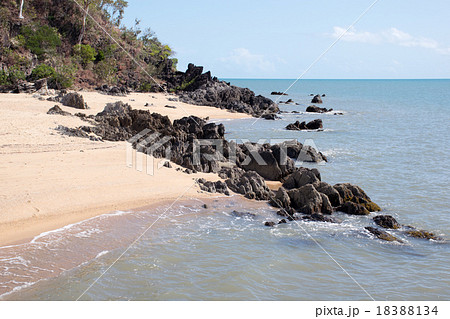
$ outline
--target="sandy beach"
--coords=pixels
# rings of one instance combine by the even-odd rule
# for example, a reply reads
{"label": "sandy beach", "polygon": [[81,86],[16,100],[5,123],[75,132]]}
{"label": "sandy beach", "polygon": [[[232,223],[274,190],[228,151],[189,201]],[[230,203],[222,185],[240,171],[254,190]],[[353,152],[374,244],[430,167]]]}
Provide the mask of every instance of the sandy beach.
{"label": "sandy beach", "polygon": [[[57,228],[95,216],[117,210],[128,210],[163,201],[200,196],[207,197],[212,195],[201,192],[193,179],[202,177],[211,180],[218,180],[218,175],[199,173],[192,176],[176,170],[177,164],[170,168],[158,168],[158,160],[154,160],[155,172],[154,177],[126,166],[126,142],[96,142],[83,138],[63,136],[55,129],[59,125],[74,127],[87,124],[77,117],[46,114],[49,108],[57,104],[64,110],[73,114],[80,111],[54,102],[42,101],[29,94],[0,94],[0,175],[2,182],[0,186],[0,245],[6,245],[25,241],[43,232]],[[150,93],[134,93],[124,97],[117,97],[91,92],[81,92],[90,109],[81,111],[89,115],[102,111],[106,103],[122,100],[137,109],[145,109],[168,116],[172,120],[192,115],[213,120],[249,117],[244,114],[231,112],[213,107],[191,105],[179,102],[168,101],[169,95]],[[177,108],[166,108],[165,105],[171,105]]]}

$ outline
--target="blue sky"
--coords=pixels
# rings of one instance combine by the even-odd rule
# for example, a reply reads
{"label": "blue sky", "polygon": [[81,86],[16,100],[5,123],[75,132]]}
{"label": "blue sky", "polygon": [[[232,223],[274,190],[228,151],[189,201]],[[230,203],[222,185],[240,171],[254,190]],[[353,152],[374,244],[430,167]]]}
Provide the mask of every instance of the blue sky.
{"label": "blue sky", "polygon": [[[375,0],[320,0],[316,1],[304,0],[291,1],[253,0],[238,1],[234,0],[220,1],[193,0],[189,1],[159,1],[129,0],[129,6],[126,10],[124,24],[131,26],[136,18],[140,19],[142,28],[150,27],[162,42],[173,48],[179,61],[179,69],[184,70],[189,62],[201,65],[218,77],[225,78],[297,78],[339,37]],[[304,78],[450,78],[450,0],[379,0],[369,12],[321,59],[305,74]]]}

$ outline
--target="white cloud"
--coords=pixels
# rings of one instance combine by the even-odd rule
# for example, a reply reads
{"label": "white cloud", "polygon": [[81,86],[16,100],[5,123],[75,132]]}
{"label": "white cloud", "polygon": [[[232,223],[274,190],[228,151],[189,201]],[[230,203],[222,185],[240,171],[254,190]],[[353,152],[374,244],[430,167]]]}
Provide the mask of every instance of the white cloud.
{"label": "white cloud", "polygon": [[221,61],[235,64],[244,68],[248,71],[260,70],[267,71],[274,71],[275,67],[273,63],[269,61],[262,55],[256,54],[252,54],[248,49],[244,48],[238,48],[233,50],[229,56],[227,57],[220,58]]}
{"label": "white cloud", "polygon": [[387,30],[375,33],[366,31],[363,32],[359,31],[352,27],[345,33],[346,29],[341,27],[335,26],[333,28],[334,32],[330,35],[336,39],[341,37],[341,40],[351,42],[372,43],[370,44],[390,43],[396,45],[407,47],[415,47],[431,49],[440,54],[450,54],[450,48],[441,45],[440,43],[433,39],[422,37],[417,37],[393,27]]}

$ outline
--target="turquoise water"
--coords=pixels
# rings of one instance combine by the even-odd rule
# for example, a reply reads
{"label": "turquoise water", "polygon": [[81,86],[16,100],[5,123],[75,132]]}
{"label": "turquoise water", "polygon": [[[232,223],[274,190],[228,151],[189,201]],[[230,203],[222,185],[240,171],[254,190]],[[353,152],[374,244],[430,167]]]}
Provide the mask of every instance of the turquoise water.
{"label": "turquoise water", "polygon": [[[396,233],[406,243],[396,244],[376,240],[363,227],[372,224],[371,217],[351,217],[338,214],[341,224],[309,222],[291,223],[273,228],[263,227],[263,221],[274,219],[274,210],[265,204],[235,198],[218,198],[208,202],[208,209],[203,209],[199,200],[183,200],[177,203],[82,296],[83,300],[368,300],[372,297],[377,300],[448,300],[450,296],[449,243],[411,239]],[[228,139],[297,139],[314,143],[330,160],[324,165],[317,165],[324,181],[331,183],[348,182],[360,185],[383,209],[382,213],[394,215],[401,223],[433,231],[448,239],[450,234],[449,209],[449,141],[450,80],[301,80],[281,100],[292,99],[301,105],[280,105],[281,110],[303,112],[310,103],[310,93],[325,93],[323,107],[342,111],[344,115],[320,114],[282,114],[282,120],[270,121],[252,119],[225,121]],[[135,212],[124,212],[92,219],[39,237],[29,244],[0,249],[0,270],[4,279],[0,284],[0,293],[15,292],[2,296],[6,299],[46,300],[73,300],[78,298],[125,250],[168,206]],[[230,80],[233,84],[247,87],[268,97],[271,91],[283,91],[293,82],[289,80]],[[296,132],[283,130],[287,123],[322,118],[325,130],[321,132]],[[232,214],[233,210],[252,212],[257,216],[237,217]]]}

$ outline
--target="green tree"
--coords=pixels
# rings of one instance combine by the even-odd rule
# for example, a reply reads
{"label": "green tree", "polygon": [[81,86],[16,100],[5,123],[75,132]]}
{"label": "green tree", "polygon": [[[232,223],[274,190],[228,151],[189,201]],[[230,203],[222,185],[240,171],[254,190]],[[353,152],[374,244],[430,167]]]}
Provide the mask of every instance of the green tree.
{"label": "green tree", "polygon": [[83,45],[78,44],[74,46],[74,55],[77,59],[80,64],[85,68],[90,63],[94,61],[95,61],[97,54],[96,50],[89,45]]}

